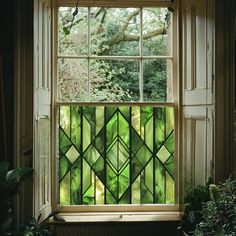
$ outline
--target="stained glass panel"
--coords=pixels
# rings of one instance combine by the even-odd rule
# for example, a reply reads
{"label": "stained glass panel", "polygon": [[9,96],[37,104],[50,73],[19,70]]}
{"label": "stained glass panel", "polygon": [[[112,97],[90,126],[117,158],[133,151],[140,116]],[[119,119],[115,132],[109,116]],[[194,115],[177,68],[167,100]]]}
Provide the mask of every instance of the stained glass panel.
{"label": "stained glass panel", "polygon": [[174,116],[173,107],[163,107],[141,106],[114,106],[110,107],[98,106],[61,106],[59,110],[59,174],[59,205],[92,205],[115,204],[137,204],[174,203]]}

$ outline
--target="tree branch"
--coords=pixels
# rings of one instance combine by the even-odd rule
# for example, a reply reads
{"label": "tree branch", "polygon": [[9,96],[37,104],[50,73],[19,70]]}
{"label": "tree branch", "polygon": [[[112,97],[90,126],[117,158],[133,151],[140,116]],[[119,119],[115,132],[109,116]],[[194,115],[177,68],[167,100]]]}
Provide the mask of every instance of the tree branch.
{"label": "tree branch", "polygon": [[119,31],[123,33],[127,28],[131,19],[135,16],[139,14],[140,10],[141,9],[138,9],[136,10],[127,16],[125,20],[123,25],[121,26]]}
{"label": "tree branch", "polygon": [[[143,35],[143,40],[146,40],[155,36],[161,35],[165,35],[167,33],[165,28],[161,29],[158,29]],[[141,36],[134,35],[124,34],[124,35],[121,40],[122,41],[138,41],[140,37]]]}

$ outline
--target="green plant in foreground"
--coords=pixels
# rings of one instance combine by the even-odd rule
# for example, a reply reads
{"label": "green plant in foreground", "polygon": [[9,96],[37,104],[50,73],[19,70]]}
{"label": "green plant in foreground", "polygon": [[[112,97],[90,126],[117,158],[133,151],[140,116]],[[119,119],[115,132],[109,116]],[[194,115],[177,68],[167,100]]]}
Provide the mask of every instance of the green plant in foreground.
{"label": "green plant in foreground", "polygon": [[45,223],[48,221],[47,220],[56,214],[56,212],[51,212],[44,220],[40,222],[41,214],[39,216],[37,220],[33,217],[30,218],[22,228],[21,233],[21,235],[28,236],[47,236],[52,235],[52,230],[51,230],[49,225]]}
{"label": "green plant in foreground", "polygon": [[214,185],[210,185],[210,192],[211,200],[205,203],[201,212],[202,216],[201,223],[197,224],[196,229],[194,235],[199,236],[236,236],[236,181],[229,178],[218,186]]}
{"label": "green plant in foreground", "polygon": [[210,200],[210,196],[209,185],[212,181],[210,178],[208,182],[206,185],[199,185],[195,187],[188,187],[186,190],[185,198],[184,199],[185,207],[184,214],[179,225],[186,233],[191,234],[193,233],[196,226],[202,219],[202,215],[201,210],[202,212],[203,203],[204,203]]}
{"label": "green plant in foreground", "polygon": [[9,170],[9,163],[5,161],[1,162],[0,163],[0,235],[4,235],[10,232],[11,226],[13,219],[13,199],[15,195],[19,192],[20,185],[22,181],[23,181],[32,174],[33,170],[34,169],[26,167],[11,169],[13,170]]}

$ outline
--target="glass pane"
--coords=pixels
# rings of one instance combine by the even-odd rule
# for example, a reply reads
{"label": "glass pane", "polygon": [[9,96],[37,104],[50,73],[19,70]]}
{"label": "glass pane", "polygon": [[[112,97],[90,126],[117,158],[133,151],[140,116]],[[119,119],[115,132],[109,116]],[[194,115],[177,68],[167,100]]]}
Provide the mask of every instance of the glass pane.
{"label": "glass pane", "polygon": [[166,56],[171,55],[172,40],[171,35],[172,30],[171,23],[171,15],[166,8],[144,8],[143,11],[143,30],[142,34],[143,40],[143,47],[144,55],[147,56],[158,56],[156,55]]}
{"label": "glass pane", "polygon": [[127,60],[91,60],[90,65],[90,95],[91,101],[139,101],[139,61]]}
{"label": "glass pane", "polygon": [[[141,204],[174,203],[174,116],[173,107],[162,107],[140,106],[115,106],[111,107],[95,106],[62,106],[60,109],[60,115],[59,120],[64,121],[71,120],[69,136],[65,132],[69,129],[65,122],[60,122],[59,163],[59,186],[60,190],[59,205],[87,205],[110,204]],[[99,129],[97,129],[97,117],[103,121],[98,124]],[[82,134],[75,136],[76,131]]]}
{"label": "glass pane", "polygon": [[68,59],[64,58],[58,60],[58,99],[61,101],[87,101],[88,99],[88,65],[87,60],[75,59]]}
{"label": "glass pane", "polygon": [[60,7],[58,10],[58,55],[61,56],[69,56],[86,55],[88,52],[88,36],[87,38],[88,32],[88,22],[87,24],[88,9],[86,8],[80,8],[79,7],[78,12],[73,21],[73,13],[75,10],[75,8],[67,7]]}
{"label": "glass pane", "polygon": [[113,8],[98,7],[94,8],[91,8],[90,19],[91,50],[91,54],[96,55],[129,56],[139,55],[140,16],[140,9],[136,8]]}
{"label": "glass pane", "polygon": [[144,60],[144,64],[143,85],[144,101],[157,101],[161,102],[172,101],[173,99],[173,95],[172,97],[173,91],[172,70],[172,65],[171,60],[159,59],[147,59],[149,60]]}

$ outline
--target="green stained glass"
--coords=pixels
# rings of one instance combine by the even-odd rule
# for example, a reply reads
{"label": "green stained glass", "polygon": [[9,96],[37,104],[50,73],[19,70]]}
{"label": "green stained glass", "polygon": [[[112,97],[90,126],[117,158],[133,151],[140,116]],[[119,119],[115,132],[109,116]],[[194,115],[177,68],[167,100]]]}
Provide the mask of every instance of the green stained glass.
{"label": "green stained glass", "polygon": [[174,202],[174,181],[172,177],[167,173],[166,174],[166,203],[169,204]]}
{"label": "green stained glass", "polygon": [[171,155],[164,145],[158,150],[157,155],[157,156],[162,162],[162,163],[166,162],[166,161],[170,156]]}
{"label": "green stained glass", "polygon": [[139,134],[133,129],[131,131],[131,146],[132,150],[131,148],[132,153],[136,154],[136,153],[140,148],[143,142],[142,139],[141,139]]}
{"label": "green stained glass", "polygon": [[170,153],[173,153],[174,151],[174,132],[172,131],[169,136],[165,142],[165,145],[167,149],[168,149]]}
{"label": "green stained glass", "polygon": [[172,156],[166,161],[165,166],[171,176],[173,177],[174,173],[174,157]]}
{"label": "green stained glass", "polygon": [[140,177],[141,176],[137,177],[135,181],[133,182],[131,191],[132,197],[132,202],[130,203],[135,204],[140,204],[140,198],[141,200],[140,193]]}
{"label": "green stained glass", "polygon": [[71,142],[69,138],[65,133],[62,128],[61,130],[60,128],[59,135],[60,149],[60,153],[64,153],[65,154],[70,147],[72,143]]}
{"label": "green stained glass", "polygon": [[70,168],[71,165],[68,159],[64,156],[60,159],[60,173],[59,171],[60,179],[61,179],[63,178]]}
{"label": "green stained glass", "polygon": [[79,149],[81,144],[81,120],[80,107],[72,106],[71,109],[71,139],[75,146]]}
{"label": "green stained glass", "polygon": [[113,168],[111,168],[108,164],[106,167],[107,176],[106,177],[106,182],[107,186],[106,186],[116,199],[118,199],[118,181],[117,174],[115,173]]}
{"label": "green stained glass", "polygon": [[118,131],[119,137],[123,140],[125,144],[129,147],[129,136],[130,138],[129,131],[129,124],[125,119],[121,113],[119,113],[118,116],[118,120],[119,124]]}
{"label": "green stained glass", "polygon": [[70,205],[70,173],[68,173],[62,180],[60,183],[60,205]]}
{"label": "green stained glass", "polygon": [[144,133],[145,141],[146,145],[150,148],[151,151],[153,151],[153,115],[148,121],[145,126]]}
{"label": "green stained glass", "polygon": [[[119,183],[119,198],[121,198],[124,194],[128,187],[129,186],[130,178],[129,173],[130,175],[129,166],[126,166],[128,167],[124,168],[122,172],[120,173],[119,178],[118,185]],[[128,201],[127,203],[129,203]]]}
{"label": "green stained glass", "polygon": [[81,201],[81,171],[80,173],[81,167],[81,163],[80,159],[76,161],[76,162],[71,169],[71,204],[74,205],[79,204],[77,203]]}
{"label": "green stained glass", "polygon": [[145,175],[144,171],[142,171],[141,176],[141,203],[145,204],[146,203],[153,203],[153,193],[152,195],[145,183]]}
{"label": "green stained glass", "polygon": [[96,136],[94,140],[93,139],[93,144],[100,153],[102,155],[104,153],[104,149],[105,133],[105,129],[103,128]]}
{"label": "green stained glass", "polygon": [[84,152],[89,145],[91,141],[91,127],[88,121],[84,116],[83,119],[83,127],[82,140],[81,140],[83,144],[83,150]]}
{"label": "green stained glass", "polygon": [[86,192],[90,187],[92,182],[91,175],[91,169],[87,162],[84,160],[82,164],[82,166],[81,170],[83,174],[83,180],[82,189],[82,193],[85,194]]}
{"label": "green stained glass", "polygon": [[143,177],[145,178],[144,183],[148,190],[153,194],[154,191],[153,186],[154,181],[153,176],[153,159],[151,159],[145,168],[144,173],[145,176]]}
{"label": "green stained glass", "polygon": [[96,135],[98,134],[103,127],[104,125],[104,107],[98,107],[100,106],[96,107],[96,111],[95,120],[96,124],[95,122],[96,126]]}
{"label": "green stained glass", "polygon": [[131,111],[130,107],[126,106],[120,106],[119,109],[128,122],[130,121],[130,109]]}
{"label": "green stained glass", "polygon": [[61,106],[60,109],[60,125],[66,134],[70,137],[70,107],[68,106]]}
{"label": "green stained glass", "polygon": [[132,112],[132,118],[131,116],[132,122],[132,126],[136,132],[140,135],[140,127],[141,129],[140,124],[140,107],[135,107],[137,106],[131,108]]}
{"label": "green stained glass", "polygon": [[92,205],[115,204],[144,204],[167,203],[175,203],[174,185],[174,112],[172,107],[163,107],[141,106],[116,106],[111,107],[97,106],[62,106],[59,110],[59,201],[60,206],[67,205]]}
{"label": "green stained glass", "polygon": [[69,149],[66,154],[65,154],[69,161],[73,164],[75,160],[79,157],[79,153],[73,145],[69,148]]}
{"label": "green stained glass", "polygon": [[155,200],[159,203],[165,203],[166,201],[166,197],[165,184],[166,186],[165,179],[165,169],[164,167],[159,160],[155,159]]}
{"label": "green stained glass", "polygon": [[122,196],[120,199],[119,204],[129,204],[130,202],[130,191],[126,191]]}
{"label": "green stained glass", "polygon": [[96,149],[93,145],[90,145],[84,154],[85,158],[88,162],[91,167],[96,161],[97,161],[100,156],[99,152]]}

